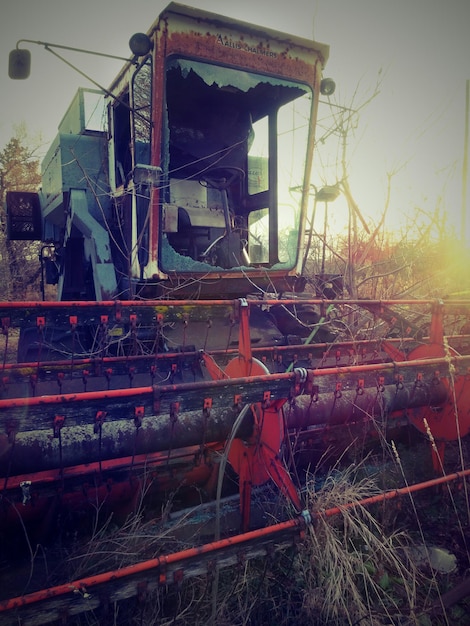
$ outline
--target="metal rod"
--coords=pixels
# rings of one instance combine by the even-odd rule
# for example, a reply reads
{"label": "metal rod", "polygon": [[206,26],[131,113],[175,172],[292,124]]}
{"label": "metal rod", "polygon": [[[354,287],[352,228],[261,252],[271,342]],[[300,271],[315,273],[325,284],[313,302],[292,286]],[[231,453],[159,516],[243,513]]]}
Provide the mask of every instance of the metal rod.
{"label": "metal rod", "polygon": [[[226,549],[241,547],[254,541],[274,541],[280,534],[292,532],[297,532],[305,527],[305,519],[303,515],[290,520],[202,545],[172,553],[107,572],[87,577],[0,602],[0,612],[23,607],[78,591],[85,591],[102,584],[109,583],[135,575],[179,564],[208,555],[215,556]],[[374,496],[328,509],[320,512],[316,511],[310,512],[312,519],[318,519],[324,517],[330,517],[340,514],[345,510],[381,502],[429,488],[465,478],[470,475],[470,468],[448,475],[390,491],[385,491]]]}
{"label": "metal rod", "polygon": [[89,54],[113,59],[126,61],[131,63],[134,60],[131,58],[118,56],[100,52],[63,45],[27,39],[21,39],[16,43],[17,50],[20,43],[31,43],[43,46],[48,49],[52,47],[77,52]]}
{"label": "metal rod", "polygon": [[[185,300],[119,300],[97,301],[21,301],[0,302],[0,310],[29,309],[40,310],[49,308],[54,309],[92,308],[94,309],[114,307],[135,308],[147,307],[151,308],[170,307],[174,309],[183,306],[188,306],[194,308],[202,306],[214,307],[212,306],[223,307],[232,306],[240,301],[230,299],[220,300],[198,300],[189,299]],[[253,306],[300,305],[306,304],[313,305],[330,304],[339,305],[377,306],[424,305],[434,304],[439,300],[433,299],[348,299],[294,298],[292,299],[273,299],[259,300],[247,299],[248,305]],[[470,305],[470,299],[464,299],[456,300],[452,299],[441,302],[445,306]]]}
{"label": "metal rod", "polygon": [[[365,347],[375,347],[383,341],[392,344],[397,343],[401,344],[416,341],[411,337],[403,338],[388,338],[384,340],[370,339],[345,341],[330,343],[323,342],[319,343],[279,345],[273,346],[252,346],[251,350],[253,354],[263,354],[299,351],[326,350],[336,350],[353,346],[357,349]],[[132,362],[162,360],[167,361],[181,358],[182,352],[162,352],[153,354],[141,354],[129,356],[120,356],[77,358],[73,359],[74,370],[86,365],[100,366]],[[22,370],[37,366],[37,361],[32,362],[5,363],[2,368],[5,372],[9,371]],[[55,370],[62,367],[70,367],[71,359],[62,360],[46,361],[39,362],[39,366]],[[238,354],[238,348],[226,348],[203,351],[209,356],[229,356]],[[470,335],[449,335],[447,341],[466,339],[470,340]],[[197,357],[200,353],[199,349],[194,351],[185,351],[184,356],[188,358]]]}
{"label": "metal rod", "polygon": [[[231,386],[239,386],[244,384],[267,383],[290,380],[294,382],[297,376],[296,369],[292,372],[280,373],[215,380],[206,380],[168,385],[160,385],[101,391],[94,391],[65,394],[55,394],[44,396],[23,397],[0,400],[0,410],[24,407],[43,406],[48,406],[57,404],[119,399],[149,395],[157,391],[161,394],[177,392],[183,393],[189,391]],[[427,367],[445,364],[465,363],[470,361],[470,355],[459,355],[406,361],[331,367],[320,369],[304,370],[314,378],[325,376],[394,370],[405,368]]]}

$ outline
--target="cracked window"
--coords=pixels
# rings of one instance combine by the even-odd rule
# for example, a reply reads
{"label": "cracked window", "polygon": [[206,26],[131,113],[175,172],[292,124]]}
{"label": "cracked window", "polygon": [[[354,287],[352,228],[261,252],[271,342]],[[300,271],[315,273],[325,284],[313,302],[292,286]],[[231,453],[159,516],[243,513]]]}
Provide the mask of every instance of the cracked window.
{"label": "cracked window", "polygon": [[283,79],[180,58],[170,58],[166,70],[166,125],[164,166],[165,176],[162,216],[161,265],[165,272],[207,272],[218,270],[294,267],[296,260],[300,216],[299,195],[289,191],[303,184],[312,96],[309,86]]}

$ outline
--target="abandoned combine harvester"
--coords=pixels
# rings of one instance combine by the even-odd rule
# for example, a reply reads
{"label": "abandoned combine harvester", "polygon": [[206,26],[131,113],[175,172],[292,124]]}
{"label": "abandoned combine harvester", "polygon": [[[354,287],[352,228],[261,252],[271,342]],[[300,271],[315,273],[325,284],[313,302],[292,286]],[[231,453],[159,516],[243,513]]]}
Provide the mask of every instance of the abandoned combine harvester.
{"label": "abandoned combine harvester", "polygon": [[[103,94],[81,88],[70,106],[42,166],[42,190],[38,193],[9,192],[7,198],[9,236],[13,239],[36,239],[44,242],[40,260],[45,281],[57,285],[58,301],[0,303],[3,349],[0,407],[0,469],[3,483],[0,525],[4,543],[45,541],[61,529],[64,533],[98,509],[121,520],[143,503],[146,510],[160,511],[170,498],[175,509],[213,500],[239,489],[239,525],[216,544],[194,547],[194,553],[170,557],[108,575],[98,572],[81,586],[115,585],[107,593],[116,593],[117,578],[126,579],[126,597],[139,594],[138,581],[156,569],[162,582],[190,572],[195,556],[229,564],[237,545],[256,554],[274,536],[277,543],[310,521],[292,472],[313,464],[326,450],[337,456],[357,439],[370,440],[410,426],[425,433],[427,423],[438,445],[436,456],[443,455],[445,442],[465,436],[470,431],[469,338],[463,333],[469,305],[463,301],[371,301],[316,298],[305,293],[306,229],[316,114],[321,93],[330,94],[334,84],[321,76],[328,56],[328,46],[171,3],[147,33],[131,38],[132,57],[105,93],[107,132],[90,125],[91,108]],[[294,522],[263,528],[252,517],[252,488],[272,481],[299,514]],[[62,598],[47,615],[56,620],[65,605],[71,614],[91,606],[81,598],[66,604],[73,584],[0,601],[0,616],[16,611],[32,620],[36,603]],[[348,320],[358,329],[354,339],[340,333],[339,319]],[[13,339],[18,338],[18,361],[9,359]],[[11,60],[14,65],[25,51],[17,49]]]}

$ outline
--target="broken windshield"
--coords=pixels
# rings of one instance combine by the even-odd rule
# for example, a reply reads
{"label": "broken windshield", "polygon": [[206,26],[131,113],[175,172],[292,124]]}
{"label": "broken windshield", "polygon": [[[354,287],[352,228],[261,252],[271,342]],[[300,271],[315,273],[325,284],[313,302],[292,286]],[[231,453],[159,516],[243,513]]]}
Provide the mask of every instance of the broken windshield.
{"label": "broken windshield", "polygon": [[299,194],[292,195],[290,190],[303,185],[312,99],[309,86],[284,79],[181,58],[171,58],[166,67],[166,114],[167,118],[164,163],[168,179],[165,189],[162,217],[161,264],[165,272],[196,272],[240,268],[244,269],[294,267],[297,253],[300,217]]}
{"label": "broken windshield", "polygon": [[292,83],[280,78],[262,76],[245,71],[185,59],[177,58],[170,61],[168,68],[177,67],[181,69],[182,76],[186,78],[191,71],[195,72],[206,84],[210,86],[216,84],[219,88],[230,87],[246,92],[255,87],[262,81],[266,82],[272,85],[276,85],[292,87]]}

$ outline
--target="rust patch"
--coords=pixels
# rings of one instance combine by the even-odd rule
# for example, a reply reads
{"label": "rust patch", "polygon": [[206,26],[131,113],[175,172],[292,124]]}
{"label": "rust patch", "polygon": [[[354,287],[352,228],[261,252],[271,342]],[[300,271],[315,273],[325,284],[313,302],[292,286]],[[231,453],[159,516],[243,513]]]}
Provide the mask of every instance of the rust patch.
{"label": "rust patch", "polygon": [[273,49],[269,42],[259,42],[254,44],[243,39],[233,40],[221,34],[206,33],[202,35],[195,31],[188,33],[172,33],[167,40],[166,54],[178,54],[191,55],[217,63],[244,68],[255,71],[284,77],[302,81],[314,85],[316,76],[316,66],[321,60],[319,54],[312,54],[312,60],[308,62],[292,54],[293,50],[288,47],[278,50]]}

